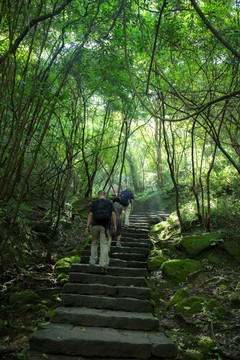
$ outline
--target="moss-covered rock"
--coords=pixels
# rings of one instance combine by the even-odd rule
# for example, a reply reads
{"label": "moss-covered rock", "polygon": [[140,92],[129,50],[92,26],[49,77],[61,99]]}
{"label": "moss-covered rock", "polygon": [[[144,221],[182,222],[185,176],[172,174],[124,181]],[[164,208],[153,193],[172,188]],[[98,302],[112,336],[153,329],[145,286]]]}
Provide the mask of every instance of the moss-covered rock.
{"label": "moss-covered rock", "polygon": [[216,318],[219,319],[226,319],[230,317],[231,315],[231,314],[230,310],[224,307],[223,307],[217,306],[219,307],[215,307],[214,312]]}
{"label": "moss-covered rock", "polygon": [[179,301],[189,296],[189,292],[185,289],[184,288],[177,290],[168,302],[167,301],[166,308],[170,308],[177,304]]}
{"label": "moss-covered rock", "polygon": [[195,350],[193,350],[188,349],[185,353],[182,358],[184,360],[204,360],[204,358],[203,354]]}
{"label": "moss-covered rock", "polygon": [[166,260],[164,256],[160,255],[156,256],[155,256],[149,259],[148,265],[148,269],[151,270],[149,271],[159,269],[161,266]]}
{"label": "moss-covered rock", "polygon": [[207,312],[213,310],[216,306],[218,301],[216,300],[218,299],[212,298],[214,299],[210,299],[204,306],[204,311]]}
{"label": "moss-covered rock", "polygon": [[190,317],[202,311],[205,299],[204,297],[194,296],[186,298],[185,298],[176,304],[176,313],[180,314],[186,317]]}
{"label": "moss-covered rock", "polygon": [[12,305],[17,303],[26,304],[33,303],[37,301],[38,301],[39,297],[36,293],[31,290],[24,290],[26,291],[16,292],[12,293],[9,298],[9,304]]}
{"label": "moss-covered rock", "polygon": [[233,292],[228,296],[231,307],[236,308],[240,308],[240,291],[236,291],[234,292]]}
{"label": "moss-covered rock", "polygon": [[235,290],[238,291],[240,290],[240,282],[238,282],[238,284],[236,286]]}
{"label": "moss-covered rock", "polygon": [[239,239],[233,239],[235,238],[228,240],[224,242],[224,248],[228,254],[229,254],[234,257],[237,261],[238,262],[240,262],[240,243]]}
{"label": "moss-covered rock", "polygon": [[198,271],[202,270],[204,266],[200,261],[189,259],[180,260],[182,259],[177,259],[175,260],[170,260],[163,263],[161,267],[164,274],[168,276],[170,279],[174,280],[179,283],[185,281],[186,277],[195,272]]}
{"label": "moss-covered rock", "polygon": [[72,264],[75,263],[80,263],[81,258],[77,256],[73,256],[71,257],[66,257],[61,259],[57,261],[54,267],[54,272],[57,274],[63,273],[67,273],[70,269]]}
{"label": "moss-covered rock", "polygon": [[211,233],[207,233],[200,235],[191,235],[183,237],[183,238],[180,242],[180,246],[185,249],[185,250],[190,257],[194,257],[196,256],[213,244],[219,241],[223,241],[225,239],[225,235],[223,233],[219,232],[209,232]]}
{"label": "moss-covered rock", "polygon": [[214,351],[214,350],[217,345],[216,341],[212,339],[209,337],[202,337],[198,342],[198,346],[200,347],[201,351],[202,352],[204,356],[206,356],[210,353]]}

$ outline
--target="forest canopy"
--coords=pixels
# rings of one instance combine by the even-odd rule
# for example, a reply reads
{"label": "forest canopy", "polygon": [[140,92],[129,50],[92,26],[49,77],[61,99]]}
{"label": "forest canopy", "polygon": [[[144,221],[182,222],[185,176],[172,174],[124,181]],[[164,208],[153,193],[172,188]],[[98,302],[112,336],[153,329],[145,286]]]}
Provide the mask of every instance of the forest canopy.
{"label": "forest canopy", "polygon": [[[55,230],[66,202],[71,203],[78,200],[94,196],[99,187],[109,191],[114,184],[120,188],[130,184],[136,193],[174,188],[176,196],[176,210],[180,224],[183,228],[179,191],[183,185],[193,198],[193,212],[209,231],[212,213],[217,204],[217,194],[226,195],[239,193],[240,153],[239,61],[240,57],[240,5],[239,1],[198,1],[102,0],[82,1],[70,0],[16,1],[2,0],[0,10],[1,16],[0,55],[1,91],[0,102],[0,202],[1,250],[5,246],[16,223],[37,204],[45,208]],[[239,196],[234,196],[227,206],[239,212]]]}

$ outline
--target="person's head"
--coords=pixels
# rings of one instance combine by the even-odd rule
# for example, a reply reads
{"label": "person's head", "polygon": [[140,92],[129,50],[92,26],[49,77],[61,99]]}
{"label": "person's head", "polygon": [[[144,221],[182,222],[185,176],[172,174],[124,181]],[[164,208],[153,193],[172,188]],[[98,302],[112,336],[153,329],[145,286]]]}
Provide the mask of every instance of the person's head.
{"label": "person's head", "polygon": [[106,196],[106,192],[104,190],[100,190],[99,192],[98,190],[98,198],[105,198]]}
{"label": "person's head", "polygon": [[131,187],[129,186],[127,186],[126,189],[127,190],[131,191]]}
{"label": "person's head", "polygon": [[114,197],[112,201],[114,202],[112,203],[120,203],[121,201],[120,197]]}

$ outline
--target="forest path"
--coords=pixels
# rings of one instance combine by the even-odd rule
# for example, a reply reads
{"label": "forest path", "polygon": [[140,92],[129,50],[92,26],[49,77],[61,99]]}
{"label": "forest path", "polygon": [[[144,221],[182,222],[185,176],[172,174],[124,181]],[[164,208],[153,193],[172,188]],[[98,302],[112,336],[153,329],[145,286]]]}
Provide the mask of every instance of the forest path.
{"label": "forest path", "polygon": [[84,251],[81,258],[81,264],[74,264],[71,269],[70,276],[70,282],[64,286],[62,299],[64,305],[56,309],[56,313],[51,323],[36,331],[30,340],[31,360],[38,360],[42,359],[55,360],[113,359],[117,360],[124,359],[174,359],[177,355],[176,345],[159,330],[159,321],[153,317],[150,301],[151,294],[150,289],[146,286],[147,266],[147,260],[152,244],[148,236],[150,222],[157,222],[162,213],[149,212],[143,203],[136,201],[134,213],[130,217],[130,226],[122,231],[121,248],[116,247],[113,240],[110,255],[110,264],[107,275],[101,273],[99,266],[89,266],[90,244]]}

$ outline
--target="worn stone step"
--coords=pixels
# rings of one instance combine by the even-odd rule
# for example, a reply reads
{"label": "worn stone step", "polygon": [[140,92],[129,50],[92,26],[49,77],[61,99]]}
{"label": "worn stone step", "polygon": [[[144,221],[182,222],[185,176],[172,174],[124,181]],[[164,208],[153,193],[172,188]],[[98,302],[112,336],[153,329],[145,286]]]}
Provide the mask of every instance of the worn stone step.
{"label": "worn stone step", "polygon": [[131,261],[129,260],[140,261],[145,261],[146,257],[144,254],[130,253],[121,252],[121,250],[120,250],[117,252],[111,253],[111,257],[114,258],[123,259],[121,260],[126,260]]}
{"label": "worn stone step", "polygon": [[[77,272],[73,272],[69,274],[69,281],[71,282],[84,283],[94,283],[111,285],[132,286],[137,286],[135,287],[142,286],[146,286],[146,281],[144,276],[115,276],[107,275],[103,274],[103,275],[93,273]],[[124,271],[126,271],[126,268],[124,268]]]}
{"label": "worn stone step", "polygon": [[[135,261],[129,260],[131,261],[126,260],[111,258],[111,250],[110,252],[110,261],[109,266],[118,267],[138,268],[145,268],[145,270],[148,266],[148,265],[147,261],[142,262],[140,261]],[[88,264],[90,256],[81,256],[81,263],[84,264]]]}
{"label": "worn stone step", "polygon": [[128,230],[123,230],[122,233],[122,238],[127,237],[131,237],[133,239],[141,239],[143,241],[150,241],[149,238],[148,234],[145,235],[145,234],[138,232],[131,232]]}
{"label": "worn stone step", "polygon": [[[113,276],[122,276],[129,277],[127,276],[138,277],[143,276],[143,277],[147,275],[147,271],[145,269],[141,268],[129,268],[113,267],[109,267],[108,270],[108,275]],[[87,264],[73,264],[70,271],[70,275],[71,277],[71,273],[78,272],[92,273],[97,274],[101,274],[101,270],[99,266],[94,266]],[[116,281],[116,285],[117,283],[117,279],[115,279]]]}
{"label": "worn stone step", "polygon": [[118,311],[102,309],[93,309],[74,307],[60,307],[56,309],[56,312],[52,322],[57,323],[66,323],[74,325],[101,327],[109,327],[119,329],[138,330],[155,331],[159,331],[159,323],[158,319],[154,318],[152,314],[144,313],[122,311]]}
{"label": "worn stone step", "polygon": [[69,294],[63,293],[62,297],[62,301],[64,306],[86,307],[90,308],[103,309],[122,310],[136,312],[151,312],[152,308],[149,300],[139,300],[139,299],[124,297],[126,298],[118,298],[103,296],[86,295],[76,294]]}
{"label": "worn stone step", "polygon": [[[38,354],[32,351],[31,360],[74,360],[103,360],[103,358],[95,357],[88,358],[84,357],[79,358],[79,356],[71,356],[65,355],[67,356],[61,355],[42,354]],[[141,360],[138,358],[139,359],[128,358],[130,357],[124,358],[116,358],[110,357],[112,358],[107,358],[107,360]],[[173,358],[169,358],[161,357],[161,360],[173,360]],[[147,360],[159,360],[159,358],[157,357],[152,357]]]}
{"label": "worn stone step", "polygon": [[34,333],[30,340],[30,346],[32,351],[36,351],[40,353],[51,354],[55,354],[92,357],[109,358],[109,357],[118,358],[149,359],[153,356],[160,357],[168,356],[169,358],[173,358],[177,356],[176,345],[162,333],[158,332],[137,331],[97,327],[91,327],[73,326],[69,324],[54,324],[52,323]]}
{"label": "worn stone step", "polygon": [[[120,247],[119,250],[110,252],[110,258],[115,258],[124,260],[129,261],[131,260],[136,261],[145,261],[146,259],[146,255],[139,253],[140,254],[135,253],[127,252],[120,250]],[[83,253],[83,256],[80,257],[83,258],[84,256],[84,255],[90,257],[90,253],[91,252],[87,251]]]}
{"label": "worn stone step", "polygon": [[[128,244],[129,243],[123,242],[120,247],[112,246],[111,247],[112,253],[117,253],[121,252],[122,253],[137,254],[141,254],[148,255],[150,250],[149,249],[149,248],[137,246],[137,244],[134,246],[129,247]],[[84,256],[89,256],[91,251],[91,247],[89,246],[85,248],[81,255]]]}
{"label": "worn stone step", "polygon": [[[139,241],[139,239],[136,239],[132,241],[132,238],[128,238],[126,237],[121,239],[121,245],[125,247],[130,247],[147,248],[149,250],[152,246],[153,245],[151,241],[143,242]],[[115,247],[116,246],[116,242],[113,238],[111,245],[111,247]],[[90,244],[89,243],[89,248],[90,248]],[[87,249],[88,247],[88,246],[86,247]]]}
{"label": "worn stone step", "polygon": [[128,297],[147,300],[151,295],[151,290],[147,287],[140,287],[118,286],[120,285],[113,286],[102,284],[86,284],[70,283],[66,283],[63,288],[63,293],[91,295],[100,295],[118,297]]}

